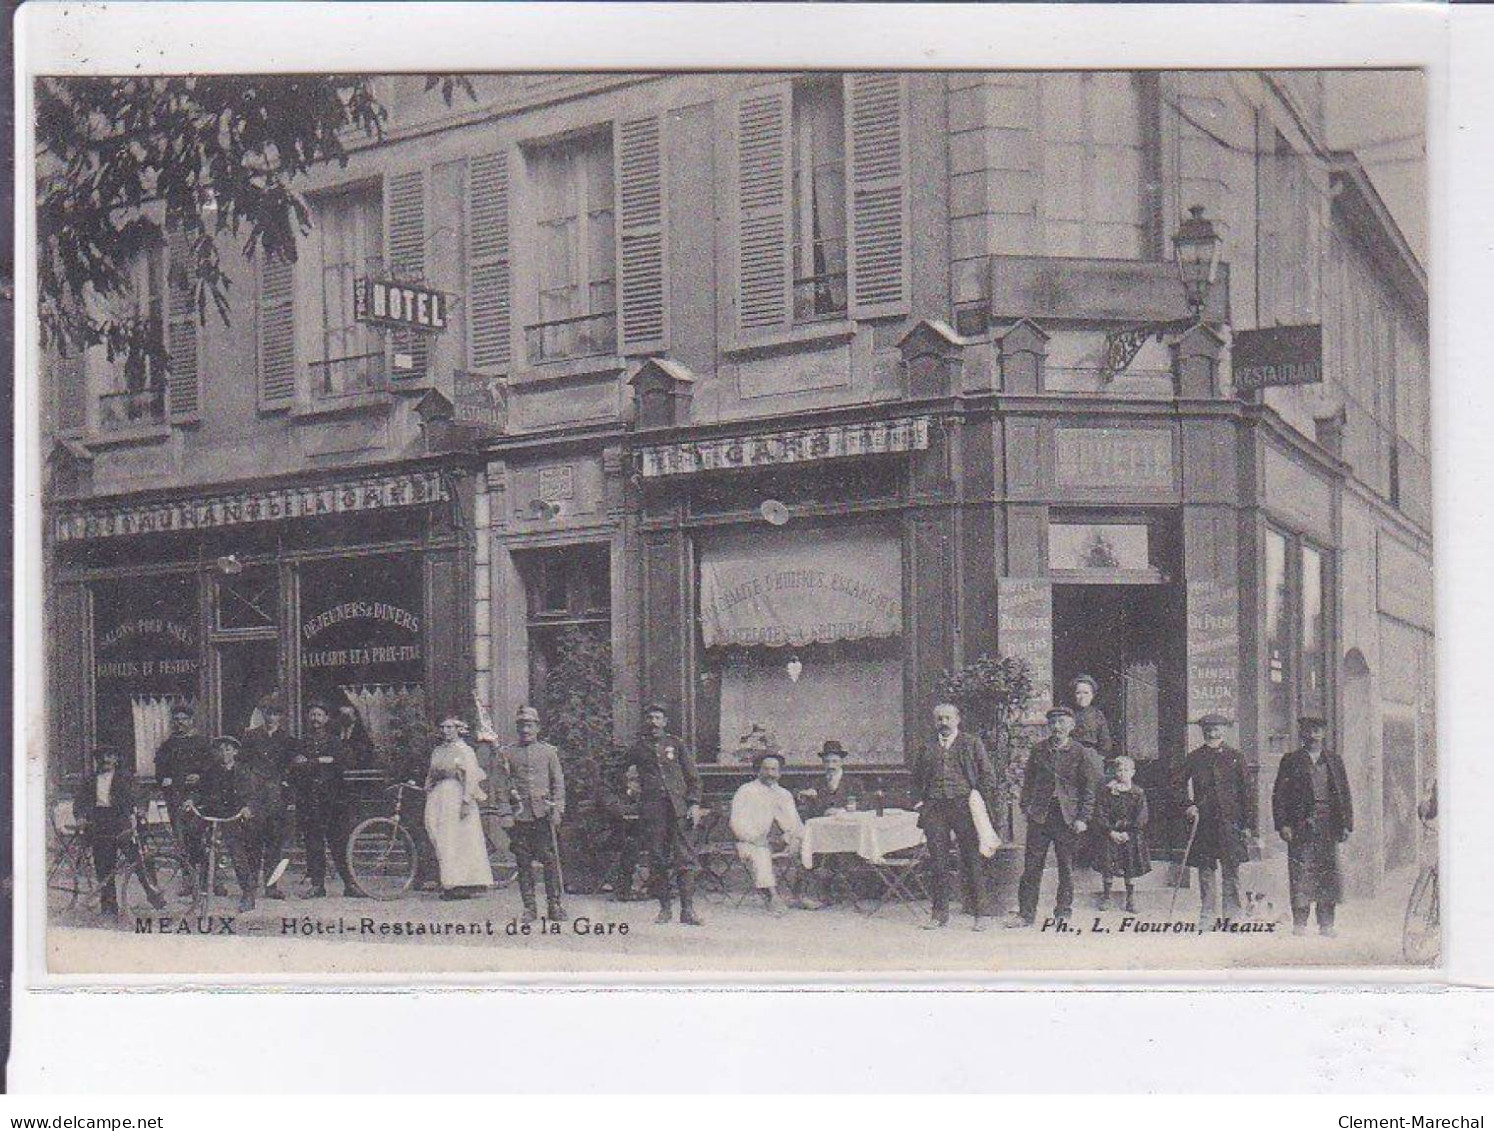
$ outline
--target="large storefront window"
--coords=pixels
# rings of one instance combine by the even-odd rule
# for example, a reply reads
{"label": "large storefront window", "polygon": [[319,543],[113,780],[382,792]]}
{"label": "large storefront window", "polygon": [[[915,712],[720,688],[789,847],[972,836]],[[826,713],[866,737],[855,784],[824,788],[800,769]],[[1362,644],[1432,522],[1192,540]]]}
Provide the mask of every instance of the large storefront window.
{"label": "large storefront window", "polygon": [[337,708],[347,703],[355,707],[369,734],[377,766],[386,767],[412,730],[425,724],[423,581],[421,559],[417,554],[382,554],[304,563],[300,571],[300,620],[298,631],[303,702],[319,695]]}
{"label": "large storefront window", "polygon": [[862,763],[893,764],[903,761],[902,549],[896,535],[868,527],[846,531],[742,532],[709,539],[700,550],[700,619],[704,652],[700,699],[700,748],[730,763],[766,735],[792,761],[811,762],[825,739],[836,738]]}
{"label": "large storefront window", "polygon": [[118,749],[126,765],[132,765],[141,777],[154,776],[154,752],[170,731],[171,710],[178,701],[198,706],[200,669],[198,588],[196,576],[167,576],[100,583],[93,588],[93,619],[96,732],[99,742]]}

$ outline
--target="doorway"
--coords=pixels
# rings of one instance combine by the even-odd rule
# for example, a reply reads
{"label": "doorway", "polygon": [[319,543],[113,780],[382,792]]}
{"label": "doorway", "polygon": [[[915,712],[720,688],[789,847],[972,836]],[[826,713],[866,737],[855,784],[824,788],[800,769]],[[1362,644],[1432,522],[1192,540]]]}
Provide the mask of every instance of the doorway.
{"label": "doorway", "polygon": [[1142,785],[1164,756],[1183,752],[1186,735],[1184,680],[1185,625],[1175,587],[1167,584],[1074,584],[1053,586],[1053,657],[1056,700],[1071,705],[1070,683],[1079,674],[1088,674],[1100,682],[1095,701],[1108,719],[1114,743],[1113,755],[1127,754],[1136,760]]}

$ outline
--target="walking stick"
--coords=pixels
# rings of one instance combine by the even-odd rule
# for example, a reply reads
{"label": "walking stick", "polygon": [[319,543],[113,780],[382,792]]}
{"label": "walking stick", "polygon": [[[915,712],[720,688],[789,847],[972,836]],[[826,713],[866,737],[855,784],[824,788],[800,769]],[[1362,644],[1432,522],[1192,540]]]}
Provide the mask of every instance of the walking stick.
{"label": "walking stick", "polygon": [[[563,867],[558,839],[558,833],[555,821],[548,818],[546,822],[549,825],[552,843],[552,850],[556,864],[557,875],[559,882],[560,895],[563,896],[566,890],[564,878]],[[553,808],[550,817],[554,816]]]}
{"label": "walking stick", "polygon": [[1176,900],[1183,883],[1186,878],[1187,860],[1193,846],[1200,821],[1200,815],[1196,812],[1192,819],[1190,832],[1181,861],[1179,865],[1177,879],[1174,885],[1169,905],[1168,918],[1172,917],[1175,907]]}

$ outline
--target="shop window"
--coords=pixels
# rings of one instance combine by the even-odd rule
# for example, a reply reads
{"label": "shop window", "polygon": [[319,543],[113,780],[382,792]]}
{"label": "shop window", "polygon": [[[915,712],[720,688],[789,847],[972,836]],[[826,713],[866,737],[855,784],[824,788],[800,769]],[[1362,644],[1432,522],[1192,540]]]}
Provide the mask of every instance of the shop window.
{"label": "shop window", "polygon": [[1327,716],[1326,676],[1326,640],[1324,560],[1321,552],[1305,542],[1301,549],[1301,599],[1302,611],[1300,623],[1301,697],[1303,712]]}
{"label": "shop window", "polygon": [[1331,716],[1327,663],[1329,645],[1328,594],[1332,591],[1327,554],[1299,537],[1268,527],[1265,539],[1264,637],[1266,650],[1265,693],[1268,750],[1278,756],[1290,750],[1295,740],[1297,716],[1304,713]]}
{"label": "shop window", "polygon": [[198,706],[201,657],[197,577],[180,575],[102,582],[92,588],[96,741],[119,749],[125,765],[132,766],[140,777],[154,777],[154,753],[170,732],[172,707],[181,702]]}
{"label": "shop window", "polygon": [[422,562],[418,554],[377,554],[303,563],[300,568],[300,619],[297,626],[303,702],[314,696],[326,699],[334,708],[351,704],[368,735],[369,756],[375,767],[383,768],[405,756],[411,744],[422,744],[430,740],[424,683],[426,635]]}
{"label": "shop window", "polygon": [[542,700],[551,673],[568,648],[574,650],[576,636],[602,642],[610,639],[610,557],[607,547],[595,545],[535,551],[518,554],[518,564],[525,584],[527,607],[527,625],[531,702]]}
{"label": "shop window", "polygon": [[1266,707],[1268,743],[1273,753],[1283,754],[1290,745],[1293,723],[1292,715],[1293,695],[1292,646],[1290,624],[1290,591],[1287,564],[1287,537],[1274,529],[1267,529],[1265,543],[1265,587]]}
{"label": "shop window", "polygon": [[732,534],[711,538],[699,551],[701,650],[698,745],[703,757],[732,763],[746,756],[764,734],[793,762],[812,762],[822,743],[831,737],[843,742],[860,764],[901,764],[903,714],[902,569],[900,540],[892,533],[868,528],[842,531]]}
{"label": "shop window", "polygon": [[616,271],[613,142],[610,128],[535,147],[529,151],[529,171],[535,195],[537,322],[526,327],[527,356],[530,364],[616,352]]}
{"label": "shop window", "polygon": [[793,223],[794,320],[799,323],[846,316],[847,306],[845,132],[842,84],[839,78],[796,83],[793,88],[793,142],[791,156]]}
{"label": "shop window", "polygon": [[1050,256],[1140,259],[1149,255],[1154,207],[1147,172],[1151,159],[1155,89],[1149,76],[1117,72],[1045,72],[1038,76],[1040,112],[1041,191],[1037,199],[1043,253]]}
{"label": "shop window", "polygon": [[100,385],[98,427],[101,432],[117,432],[165,422],[167,378],[166,353],[166,247],[157,240],[133,255],[126,268],[126,285],[109,315],[129,331],[129,345],[122,355],[107,360]]}
{"label": "shop window", "polygon": [[386,376],[383,340],[373,327],[355,316],[355,283],[357,279],[382,275],[382,200],[379,185],[370,185],[322,197],[314,201],[314,225],[319,253],[319,273],[315,296],[320,309],[321,333],[317,351],[310,362],[312,398],[323,400],[369,392],[382,387]]}

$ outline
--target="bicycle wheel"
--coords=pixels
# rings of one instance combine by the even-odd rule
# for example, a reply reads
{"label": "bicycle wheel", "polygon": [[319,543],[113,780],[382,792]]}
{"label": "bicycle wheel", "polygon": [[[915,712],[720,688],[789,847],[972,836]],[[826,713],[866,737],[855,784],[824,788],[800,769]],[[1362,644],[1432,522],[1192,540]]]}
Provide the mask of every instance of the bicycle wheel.
{"label": "bicycle wheel", "polygon": [[411,889],[416,876],[418,859],[414,839],[402,825],[390,817],[373,817],[360,822],[352,831],[346,849],[346,858],[350,873],[360,891],[372,898],[385,901],[397,899]]}
{"label": "bicycle wheel", "polygon": [[1403,936],[1403,952],[1406,962],[1415,965],[1434,965],[1440,956],[1440,916],[1437,869],[1433,866],[1423,870],[1413,889],[1408,903]]}
{"label": "bicycle wheel", "polygon": [[49,873],[48,880],[49,907],[54,911],[73,910],[81,899],[86,903],[96,890],[97,883],[93,873],[92,856],[87,850],[61,853]]}
{"label": "bicycle wheel", "polygon": [[[155,889],[163,901],[169,900],[178,889],[183,871],[183,864],[172,854],[155,854],[148,860],[147,869],[152,876]],[[130,867],[124,879],[122,909],[126,914],[145,916],[162,913],[165,905],[158,907],[153,906],[134,869]]]}

